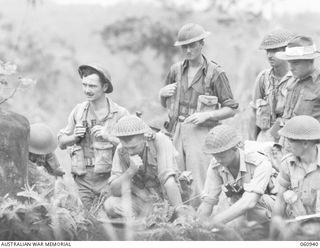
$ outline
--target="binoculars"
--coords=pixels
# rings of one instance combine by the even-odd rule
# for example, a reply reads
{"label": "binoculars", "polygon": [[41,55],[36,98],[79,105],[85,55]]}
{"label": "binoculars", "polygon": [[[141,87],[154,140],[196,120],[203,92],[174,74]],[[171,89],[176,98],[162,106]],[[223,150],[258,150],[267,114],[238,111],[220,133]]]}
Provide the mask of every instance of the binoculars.
{"label": "binoculars", "polygon": [[241,195],[245,192],[244,191],[243,187],[239,185],[235,182],[231,184],[230,183],[226,184],[225,183],[225,187],[227,191],[225,193],[227,197],[230,197],[238,195],[239,196],[243,196]]}

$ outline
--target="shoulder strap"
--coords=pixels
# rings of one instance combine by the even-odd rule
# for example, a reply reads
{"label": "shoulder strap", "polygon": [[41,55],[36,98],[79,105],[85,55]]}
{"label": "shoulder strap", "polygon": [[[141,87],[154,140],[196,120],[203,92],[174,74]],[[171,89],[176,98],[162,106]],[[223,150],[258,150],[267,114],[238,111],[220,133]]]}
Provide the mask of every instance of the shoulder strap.
{"label": "shoulder strap", "polygon": [[172,66],[172,71],[174,72],[175,76],[175,82],[177,82],[177,85],[176,94],[169,98],[170,100],[170,104],[169,106],[172,117],[175,119],[178,117],[179,111],[179,103],[181,95],[181,78],[183,61],[180,61]]}
{"label": "shoulder strap", "polygon": [[206,75],[204,79],[205,89],[205,94],[208,95],[213,95],[213,92],[211,86],[211,82],[215,82],[217,79],[220,73],[216,70],[218,68],[218,64],[213,61],[209,61],[208,64]]}

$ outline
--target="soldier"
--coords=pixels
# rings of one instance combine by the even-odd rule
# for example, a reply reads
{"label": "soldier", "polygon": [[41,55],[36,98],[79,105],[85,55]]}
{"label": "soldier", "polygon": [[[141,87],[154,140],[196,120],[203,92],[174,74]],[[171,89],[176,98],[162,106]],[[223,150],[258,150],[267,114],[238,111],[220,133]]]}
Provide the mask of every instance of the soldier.
{"label": "soldier", "polygon": [[290,69],[294,77],[294,81],[289,85],[284,107],[283,120],[285,122],[297,115],[310,115],[320,121],[320,70],[314,66],[314,59],[320,56],[320,52],[316,51],[316,46],[311,38],[303,36],[298,36],[290,40],[285,51],[276,53],[276,58],[288,61],[290,66]]}
{"label": "soldier", "polygon": [[[207,134],[211,128],[218,124],[219,121],[233,116],[238,105],[233,97],[229,83],[225,73],[217,63],[208,60],[202,53],[202,49],[204,45],[204,38],[208,37],[210,33],[204,30],[200,25],[191,23],[185,25],[180,29],[175,46],[180,46],[185,60],[177,63],[172,66],[167,76],[164,87],[160,90],[161,104],[169,110],[169,121],[167,127],[173,138],[173,142],[178,152],[178,166],[181,171],[187,170],[192,172],[194,178],[193,189],[193,197],[199,194],[203,187],[207,168],[209,163],[209,157],[202,152],[201,147]],[[191,203],[194,206],[198,206],[200,202],[199,197]]]}
{"label": "soldier", "polygon": [[51,175],[57,177],[62,177],[65,173],[60,168],[60,164],[54,152],[57,146],[56,138],[52,131],[46,124],[40,123],[36,123],[31,125],[30,126],[29,153],[29,161],[32,162],[28,164],[29,178],[29,183],[32,185],[42,180],[43,179],[39,178],[39,173],[36,166],[42,167]]}
{"label": "soldier", "polygon": [[280,216],[283,218],[294,218],[298,216],[320,213],[320,183],[319,179],[320,175],[320,167],[319,169],[320,159],[319,141],[320,139],[320,123],[313,117],[305,115],[302,115],[291,118],[279,132],[283,136],[287,138],[291,148],[291,152],[284,157],[281,164],[279,175],[277,179],[279,185],[277,197],[273,211],[273,220]]}
{"label": "soldier", "polygon": [[110,217],[147,216],[153,203],[161,201],[165,198],[167,198],[171,206],[176,207],[182,205],[181,197],[177,179],[177,166],[175,158],[176,151],[169,137],[160,132],[156,133],[151,132],[150,128],[139,118],[135,116],[126,116],[119,121],[114,130],[114,134],[120,139],[120,143],[116,150],[112,166],[112,171],[110,179],[110,185],[112,196],[108,198],[104,204],[105,210]]}
{"label": "soldier", "polygon": [[108,97],[104,94],[113,92],[110,74],[99,66],[90,64],[80,66],[78,70],[82,81],[82,88],[84,93],[87,98],[87,101],[77,104],[69,116],[67,126],[59,132],[58,139],[59,145],[61,149],[65,149],[70,146],[71,164],[71,172],[78,187],[81,200],[86,209],[90,209],[94,200],[99,194],[107,189],[107,182],[109,178],[112,164],[112,160],[115,148],[119,142],[117,138],[111,135],[111,131],[120,118],[128,114],[127,110],[115,103]]}
{"label": "soldier", "polygon": [[[202,197],[202,202],[198,209],[198,214],[204,218],[209,220],[209,226],[226,223],[240,216],[245,215],[249,221],[253,220],[261,224],[267,222],[271,216],[271,209],[274,202],[274,198],[271,194],[272,189],[270,184],[272,172],[272,166],[268,158],[260,153],[254,152],[249,153],[237,147],[240,141],[240,138],[234,129],[226,125],[219,125],[211,130],[207,136],[203,148],[205,153],[213,155],[207,172],[207,176]],[[232,205],[223,211],[213,216],[213,208],[219,201],[219,196],[223,189],[229,200]]]}
{"label": "soldier", "polygon": [[255,82],[252,102],[253,112],[250,121],[250,125],[249,136],[251,140],[263,141],[278,141],[279,137],[277,131],[280,129],[281,119],[283,113],[285,96],[286,96],[286,87],[292,76],[287,62],[276,58],[275,56],[276,52],[284,51],[289,40],[293,37],[293,33],[282,29],[278,29],[271,32],[264,37],[260,45],[260,49],[266,50],[267,57],[271,68],[263,70],[257,77]]}

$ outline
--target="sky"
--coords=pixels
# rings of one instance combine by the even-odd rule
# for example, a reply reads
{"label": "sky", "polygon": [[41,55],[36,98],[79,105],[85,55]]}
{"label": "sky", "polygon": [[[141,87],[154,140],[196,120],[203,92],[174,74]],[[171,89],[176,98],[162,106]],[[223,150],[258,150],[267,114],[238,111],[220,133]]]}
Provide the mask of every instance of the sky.
{"label": "sky", "polygon": [[[312,12],[320,12],[320,0],[270,0],[270,4],[265,6],[265,9],[267,16],[269,11],[273,10],[274,12],[283,13],[296,13],[309,11]],[[59,4],[95,4],[105,6],[111,5],[115,4],[119,2],[142,2],[140,1],[148,2],[152,2],[156,3],[162,0],[50,0]],[[239,6],[241,8],[260,8],[260,4],[267,1],[261,0],[241,0]],[[172,0],[179,4],[190,4],[194,5],[194,8],[200,9],[204,7],[210,0],[200,0],[196,1],[184,0]],[[222,0],[216,0],[219,1],[224,1]]]}

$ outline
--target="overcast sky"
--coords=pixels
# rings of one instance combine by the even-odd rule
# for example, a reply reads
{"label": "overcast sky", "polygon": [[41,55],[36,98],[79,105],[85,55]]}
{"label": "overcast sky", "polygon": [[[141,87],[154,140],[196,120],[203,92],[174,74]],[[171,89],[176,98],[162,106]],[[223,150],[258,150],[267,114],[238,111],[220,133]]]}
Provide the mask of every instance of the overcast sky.
{"label": "overcast sky", "polygon": [[[320,0],[271,0],[273,10],[277,12],[284,13],[282,12],[291,13],[303,12],[307,11],[320,12]],[[143,1],[148,2],[157,2],[162,0],[50,0],[57,3],[62,4],[97,4],[105,6],[114,4],[121,1],[124,2],[139,2]],[[251,8],[259,8],[262,0],[240,0],[246,5],[246,9],[250,4]],[[195,7],[201,9],[207,2],[212,0],[198,0]],[[190,4],[190,1],[186,0],[172,0],[179,4]],[[268,12],[268,8],[266,11]],[[222,0],[217,0],[220,1]]]}

